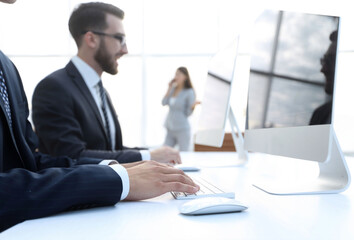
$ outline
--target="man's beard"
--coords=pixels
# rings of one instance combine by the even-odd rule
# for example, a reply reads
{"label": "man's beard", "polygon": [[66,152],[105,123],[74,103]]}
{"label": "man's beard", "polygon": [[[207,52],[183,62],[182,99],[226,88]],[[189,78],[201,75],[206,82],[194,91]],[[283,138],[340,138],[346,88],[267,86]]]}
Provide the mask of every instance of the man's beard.
{"label": "man's beard", "polygon": [[94,58],[98,64],[99,64],[103,71],[113,75],[117,74],[118,72],[117,68],[115,66],[114,61],[111,60],[113,59],[112,57],[108,52],[104,43],[102,40],[100,46],[95,55]]}

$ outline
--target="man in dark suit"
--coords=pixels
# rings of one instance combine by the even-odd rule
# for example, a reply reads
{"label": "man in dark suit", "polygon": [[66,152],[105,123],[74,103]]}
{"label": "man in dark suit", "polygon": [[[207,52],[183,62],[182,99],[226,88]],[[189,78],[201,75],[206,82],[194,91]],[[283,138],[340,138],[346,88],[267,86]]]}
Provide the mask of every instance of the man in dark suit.
{"label": "man in dark suit", "polygon": [[[113,205],[122,199],[133,200],[139,200],[154,197],[172,190],[177,191],[196,192],[198,188],[183,172],[163,164],[152,161],[139,162],[120,165],[115,161],[87,158],[72,159],[68,157],[50,157],[37,151],[37,138],[27,118],[29,114],[26,97],[18,71],[12,62],[0,51],[0,232],[20,222],[30,219],[43,217],[68,210],[87,208],[96,206]],[[13,3],[17,0],[0,0],[0,2]],[[7,19],[1,19],[4,23],[12,22]]]}
{"label": "man in dark suit", "polygon": [[39,83],[33,95],[32,107],[33,111],[32,117],[39,140],[39,147],[40,151],[56,156],[67,154],[71,157],[92,157],[116,159],[121,163],[152,159],[159,162],[170,163],[181,163],[180,156],[177,150],[169,147],[163,147],[150,151],[137,148],[133,149],[127,148],[123,145],[121,129],[115,110],[106,91],[103,87],[101,79],[102,73],[117,74],[118,70],[117,59],[128,53],[122,21],[124,17],[124,12],[115,6],[101,3],[89,3],[80,5],[72,14],[69,21],[69,29],[78,47],[78,53],[65,67],[51,74]]}

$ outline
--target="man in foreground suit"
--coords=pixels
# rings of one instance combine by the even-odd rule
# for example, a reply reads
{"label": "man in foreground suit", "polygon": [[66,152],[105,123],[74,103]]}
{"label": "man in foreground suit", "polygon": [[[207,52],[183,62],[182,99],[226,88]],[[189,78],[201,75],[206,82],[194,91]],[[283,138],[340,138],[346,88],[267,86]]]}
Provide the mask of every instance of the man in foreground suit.
{"label": "man in foreground suit", "polygon": [[153,159],[158,162],[181,163],[179,152],[169,147],[163,147],[150,151],[142,149],[130,149],[123,146],[121,128],[114,108],[102,84],[101,77],[102,73],[117,74],[118,70],[118,59],[128,53],[122,21],[124,17],[124,12],[113,5],[102,3],[87,3],[81,5],[73,11],[69,21],[69,29],[78,47],[78,53],[65,67],[51,74],[39,83],[34,92],[32,106],[33,112],[32,117],[39,140],[39,150],[54,156],[66,154],[73,158],[86,156],[87,157],[110,158],[115,159],[122,163]]}
{"label": "man in foreground suit", "polygon": [[[133,200],[139,200],[154,197],[170,191],[184,191],[192,193],[197,191],[198,187],[180,170],[152,161],[139,162],[120,165],[116,161],[88,158],[79,158],[75,160],[68,157],[50,157],[37,151],[37,138],[27,118],[29,113],[26,98],[21,79],[14,64],[0,50],[0,232],[20,222],[30,219],[43,217],[64,211],[98,206],[113,205],[122,199]],[[0,0],[5,3],[13,3],[17,0]],[[12,23],[9,19],[1,19],[4,24]]]}

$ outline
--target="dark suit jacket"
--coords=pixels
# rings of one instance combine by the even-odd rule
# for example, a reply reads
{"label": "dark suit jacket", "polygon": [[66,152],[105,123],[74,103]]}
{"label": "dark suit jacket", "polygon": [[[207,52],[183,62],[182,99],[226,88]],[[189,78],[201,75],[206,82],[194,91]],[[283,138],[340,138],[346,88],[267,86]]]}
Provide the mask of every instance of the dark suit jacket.
{"label": "dark suit jacket", "polygon": [[329,124],[331,123],[332,109],[332,101],[330,101],[316,108],[312,115],[310,122],[310,125]]}
{"label": "dark suit jacket", "polygon": [[39,147],[40,151],[55,156],[66,154],[74,158],[81,156],[109,159],[115,159],[122,163],[132,162],[141,160],[141,154],[135,149],[128,149],[123,146],[121,129],[113,105],[108,97],[108,103],[114,119],[116,131],[116,144],[115,151],[110,150],[106,133],[97,105],[81,75],[73,63],[70,61],[65,68],[56,71],[48,76],[38,84],[33,94],[32,107],[33,111],[32,116],[36,131],[39,138]]}
{"label": "dark suit jacket", "polygon": [[4,110],[4,103],[0,99],[0,217],[0,232],[22,221],[46,216],[70,209],[83,208],[99,205],[112,205],[119,201],[122,193],[122,182],[120,177],[108,166],[97,165],[102,159],[83,158],[75,160],[65,157],[50,157],[36,151],[37,145],[37,138],[30,124],[27,120],[29,113],[25,94],[20,77],[13,63],[0,51],[0,65],[6,81],[12,115],[12,128],[9,127],[8,117]]}

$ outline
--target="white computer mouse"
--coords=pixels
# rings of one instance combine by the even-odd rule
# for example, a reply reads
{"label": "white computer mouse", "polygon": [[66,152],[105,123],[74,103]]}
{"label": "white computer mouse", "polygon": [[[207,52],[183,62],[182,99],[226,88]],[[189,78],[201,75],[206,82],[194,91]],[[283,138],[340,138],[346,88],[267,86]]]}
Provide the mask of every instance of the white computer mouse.
{"label": "white computer mouse", "polygon": [[175,168],[177,168],[185,172],[198,171],[200,170],[200,168],[196,166],[184,164],[183,163],[181,164],[175,165]]}
{"label": "white computer mouse", "polygon": [[187,202],[183,204],[179,207],[180,213],[187,215],[193,215],[210,214],[221,213],[234,212],[238,212],[246,210],[248,207],[238,201],[237,200],[223,197],[204,197],[202,198],[198,198]]}

